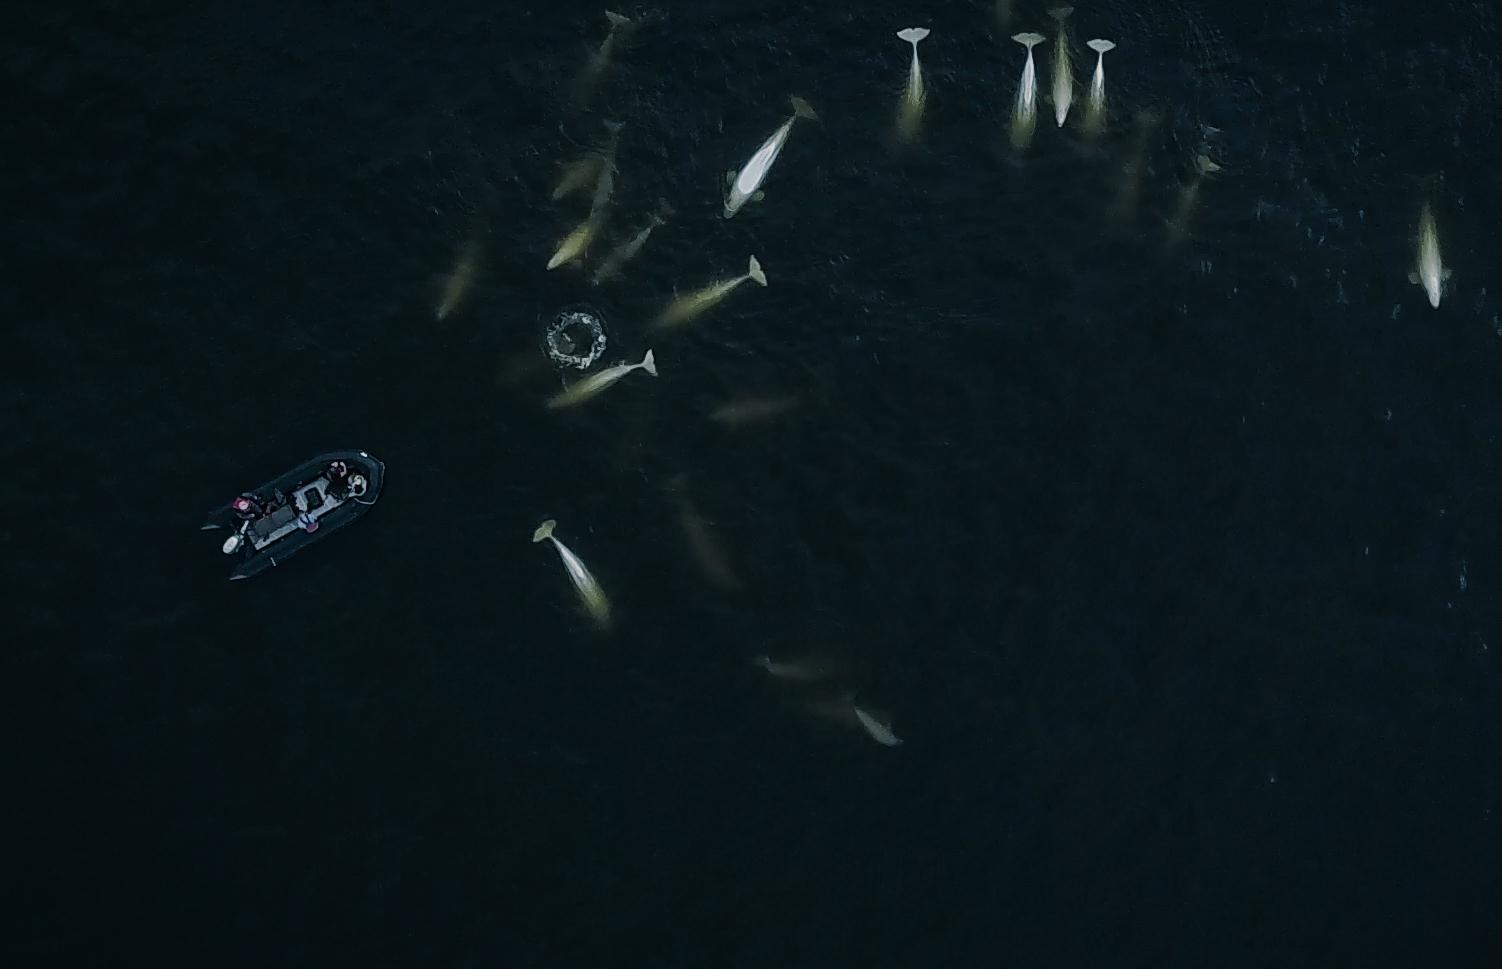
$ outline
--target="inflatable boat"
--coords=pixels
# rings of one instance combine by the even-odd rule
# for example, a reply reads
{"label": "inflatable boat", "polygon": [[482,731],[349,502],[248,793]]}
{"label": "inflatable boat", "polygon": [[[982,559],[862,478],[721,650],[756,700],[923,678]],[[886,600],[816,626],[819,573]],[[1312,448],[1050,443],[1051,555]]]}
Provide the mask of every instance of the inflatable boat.
{"label": "inflatable boat", "polygon": [[250,578],[281,563],[303,549],[362,517],[381,495],[385,465],[365,451],[337,451],[319,455],[255,489],[243,493],[209,515],[203,529],[231,529],[231,534],[222,544],[222,552],[236,561],[230,580]]}

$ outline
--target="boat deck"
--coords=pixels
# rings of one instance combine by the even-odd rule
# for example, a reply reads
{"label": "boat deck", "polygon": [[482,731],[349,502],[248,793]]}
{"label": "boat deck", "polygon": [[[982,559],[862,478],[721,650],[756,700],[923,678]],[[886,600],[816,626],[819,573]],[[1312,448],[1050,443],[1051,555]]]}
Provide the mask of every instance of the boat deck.
{"label": "boat deck", "polygon": [[272,514],[255,522],[248,531],[254,550],[259,552],[296,531],[300,531],[304,528],[298,521],[299,514],[305,511],[316,521],[352,499],[353,495],[347,495],[345,499],[337,499],[328,492],[330,482],[325,475],[300,486],[292,496],[292,503],[284,506]]}

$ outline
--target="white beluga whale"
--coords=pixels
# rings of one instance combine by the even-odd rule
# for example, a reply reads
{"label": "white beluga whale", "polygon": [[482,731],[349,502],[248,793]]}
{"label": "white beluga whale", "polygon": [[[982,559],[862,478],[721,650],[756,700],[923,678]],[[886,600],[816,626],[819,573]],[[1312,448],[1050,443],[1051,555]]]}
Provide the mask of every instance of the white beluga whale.
{"label": "white beluga whale", "polygon": [[730,219],[749,201],[759,197],[760,188],[785,145],[795,121],[799,119],[817,120],[817,115],[804,99],[795,96],[790,99],[794,113],[771,135],[763,143],[739,171],[726,173],[727,194],[724,204],[724,218]]}
{"label": "white beluga whale", "polygon": [[591,174],[594,179],[589,216],[562,240],[546,266],[549,271],[583,257],[600,231],[607,217],[609,202],[615,188],[616,160],[620,133],[624,123],[608,121],[605,124],[611,136],[606,146],[594,154],[594,159],[587,158],[576,163],[554,192],[555,199],[573,190],[570,183],[579,181],[578,175],[583,172]]}
{"label": "white beluga whale", "polygon": [[752,663],[774,678],[792,683],[808,683],[832,677],[835,672],[832,664],[826,659],[816,656],[808,656],[792,659],[774,659],[771,655],[763,654],[752,658]]}
{"label": "white beluga whale", "polygon": [[707,580],[722,591],[737,592],[743,588],[743,584],[729,554],[717,534],[718,530],[714,523],[703,515],[688,494],[686,475],[679,474],[668,482],[667,491],[678,501],[679,523],[690,552]]}
{"label": "white beluga whale", "polygon": [[1057,126],[1062,128],[1072,103],[1073,91],[1073,74],[1065,21],[1073,11],[1072,7],[1064,6],[1050,10],[1049,14],[1058,22],[1058,28],[1054,56],[1052,87],[1052,98]]}
{"label": "white beluga whale", "polygon": [[1435,221],[1431,207],[1426,201],[1421,210],[1415,270],[1409,274],[1409,281],[1421,285],[1432,307],[1437,309],[1440,305],[1444,284],[1451,277],[1451,271],[1443,267]]}
{"label": "white beluga whale", "polygon": [[472,240],[465,243],[461,249],[456,264],[445,280],[440,299],[435,309],[435,319],[442,321],[459,307],[469,290],[477,271],[480,252],[480,247],[478,241]]}
{"label": "white beluga whale", "polygon": [[568,163],[564,166],[559,182],[551,194],[552,200],[557,201],[569,195],[591,187],[596,183],[604,158],[596,152],[590,151],[580,158]]}
{"label": "white beluga whale", "polygon": [[582,379],[548,401],[546,406],[550,409],[559,409],[578,405],[596,396],[635,370],[642,370],[654,377],[657,375],[653,351],[649,349],[640,363],[624,363],[617,364]]}
{"label": "white beluga whale", "polygon": [[797,395],[776,396],[749,396],[734,398],[715,408],[708,416],[709,420],[729,428],[736,428],[773,421],[789,413],[797,407],[801,401]]}
{"label": "white beluga whale", "polygon": [[809,704],[810,712],[853,727],[859,727],[872,739],[884,747],[899,747],[903,742],[892,730],[887,717],[871,708],[856,703],[854,694],[846,693],[836,698],[816,701]]}
{"label": "white beluga whale", "polygon": [[598,191],[598,187],[607,166],[613,165],[623,123],[606,120],[604,124],[609,136],[604,146],[587,148],[581,157],[564,165],[560,179],[551,194],[552,200],[557,201],[569,195],[585,190]]}
{"label": "white beluga whale", "polygon": [[674,213],[670,205],[664,200],[659,200],[658,208],[648,216],[648,222],[630,238],[616,247],[601,263],[592,277],[592,283],[597,285],[618,275],[625,264],[634,258],[643,247],[654,230],[665,223]]}
{"label": "white beluga whale", "polygon": [[614,55],[636,24],[631,18],[606,9],[605,14],[609,27],[607,36],[596,51],[592,53],[589,60],[576,81],[575,90],[576,103],[580,107],[586,107],[596,84],[611,64]]}
{"label": "white beluga whale", "polygon": [[603,152],[602,160],[591,197],[591,217],[603,211],[613,194],[615,186],[615,177],[618,171],[616,161],[621,131],[624,126],[624,122],[606,121],[605,125],[610,134],[609,142]]}
{"label": "white beluga whale", "polygon": [[893,733],[889,724],[883,722],[874,715],[861,708],[852,701],[851,707],[860,724],[871,738],[883,746],[894,747],[901,745],[903,741]]}
{"label": "white beluga whale", "polygon": [[605,210],[592,211],[589,217],[569,233],[560,243],[545,267],[550,271],[560,266],[581,258],[588,250],[604,222]]}
{"label": "white beluga whale", "polygon": [[1114,49],[1116,45],[1112,41],[1104,39],[1087,40],[1087,47],[1097,53],[1097,62],[1094,69],[1087,99],[1084,127],[1087,134],[1097,134],[1103,129],[1105,113],[1105,80],[1103,60],[1104,54]]}
{"label": "white beluga whale", "polygon": [[554,535],[556,520],[549,519],[542,522],[533,533],[533,544],[548,540],[552,541],[565,567],[567,573],[584,607],[599,630],[604,631],[610,627],[611,609],[608,599],[595,578],[579,557]]}
{"label": "white beluga whale", "polygon": [[905,90],[899,105],[897,121],[897,136],[901,141],[910,142],[916,140],[921,124],[926,97],[926,92],[918,52],[918,44],[930,34],[930,28],[914,27],[898,31],[897,36],[912,46],[909,74]]}
{"label": "white beluga whale", "polygon": [[1025,46],[1027,50],[1011,121],[1011,144],[1016,151],[1024,150],[1031,141],[1036,120],[1037,93],[1036,72],[1033,48],[1044,40],[1043,35],[1033,32],[1023,32],[1013,36],[1013,40]]}
{"label": "white beluga whale", "polygon": [[676,326],[687,322],[716,305],[743,283],[750,280],[763,287],[768,286],[768,280],[756,257],[752,255],[749,259],[748,270],[745,274],[717,282],[703,288],[672,299],[651,325],[654,329]]}
{"label": "white beluga whale", "polygon": [[1194,174],[1190,182],[1181,189],[1175,212],[1169,224],[1169,246],[1174,246],[1183,241],[1188,233],[1188,226],[1196,203],[1199,189],[1205,177],[1220,171],[1220,166],[1205,154],[1198,154],[1194,161]]}

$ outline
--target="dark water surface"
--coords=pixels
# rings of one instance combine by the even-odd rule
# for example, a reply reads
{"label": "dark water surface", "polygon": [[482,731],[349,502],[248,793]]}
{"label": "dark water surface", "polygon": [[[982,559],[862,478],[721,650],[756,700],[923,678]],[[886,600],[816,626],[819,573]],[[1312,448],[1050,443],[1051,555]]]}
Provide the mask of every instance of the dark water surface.
{"label": "dark water surface", "polygon": [[[1107,36],[1111,131],[1095,143],[1054,127],[1046,98],[1026,157],[1012,158],[1004,133],[1023,57],[1010,32],[1052,29],[1042,4],[1020,0],[1004,33],[990,3],[711,3],[626,10],[645,21],[582,111],[569,103],[575,76],[605,32],[599,7],[569,4],[27,6],[3,37],[7,319],[3,569],[10,594],[8,796],[16,855],[7,965],[936,966],[1485,964],[1498,950],[1499,436],[1502,19],[1485,3],[1079,3],[1072,19],[1079,81],[1088,81],[1087,37]],[[264,577],[232,585],[201,513],[314,453],[364,447],[388,462],[387,490],[368,518]],[[542,266],[587,206],[548,200],[559,162],[604,139],[603,119],[623,120],[612,243],[666,198],[677,211],[615,285]],[[582,302],[610,320],[613,361],[654,348],[661,377],[635,375],[584,409],[550,414],[540,404],[559,384],[537,341],[553,312]],[[797,126],[760,203],[725,222],[719,181],[786,117],[790,93],[812,100],[822,120]],[[754,252],[770,276],[681,333],[645,329],[668,295],[741,271]],[[592,633],[551,550],[527,541],[544,516],[595,571],[617,607],[613,634]],[[930,96],[923,143],[898,151],[889,134],[909,55],[894,31],[920,23]],[[745,579],[738,593],[708,583],[681,531],[677,475]],[[1431,199],[1453,280],[1438,311],[1408,281],[1419,206]],[[730,432],[705,417],[729,396],[792,393],[805,402],[783,422]],[[840,678],[805,690],[771,681],[749,661],[761,653],[834,657]],[[890,714],[904,745],[890,750],[817,710],[848,692]],[[480,271],[460,310],[434,322],[443,276],[476,240]],[[1201,185],[1186,239],[1171,245],[1169,225],[1201,151],[1225,169]],[[1123,165],[1144,144],[1140,201],[1120,208]],[[1052,40],[1038,49],[1040,84],[1052,76]]]}

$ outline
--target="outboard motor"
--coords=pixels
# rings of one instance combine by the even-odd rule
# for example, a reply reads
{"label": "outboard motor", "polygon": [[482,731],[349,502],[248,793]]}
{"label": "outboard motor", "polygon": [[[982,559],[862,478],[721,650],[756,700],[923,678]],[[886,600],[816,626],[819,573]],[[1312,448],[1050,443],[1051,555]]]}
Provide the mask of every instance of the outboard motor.
{"label": "outboard motor", "polygon": [[226,554],[232,554],[240,549],[243,542],[243,535],[238,532],[229,536],[222,545],[222,551]]}

